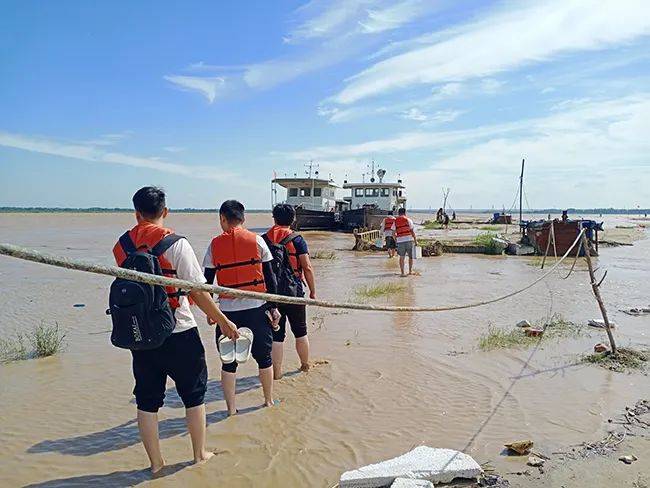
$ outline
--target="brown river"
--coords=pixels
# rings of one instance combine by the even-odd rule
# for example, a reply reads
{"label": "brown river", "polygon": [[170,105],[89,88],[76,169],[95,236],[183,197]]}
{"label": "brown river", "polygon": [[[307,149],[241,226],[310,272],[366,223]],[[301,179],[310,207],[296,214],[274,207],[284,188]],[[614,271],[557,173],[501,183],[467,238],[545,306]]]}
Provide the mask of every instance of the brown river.
{"label": "brown river", "polygon": [[[205,465],[186,465],[191,456],[182,405],[171,383],[159,418],[162,449],[170,468],[168,476],[151,481],[135,421],[129,353],[109,345],[110,320],[105,314],[110,278],[0,257],[0,335],[9,335],[15,330],[29,330],[40,322],[57,323],[66,333],[67,349],[53,357],[0,365],[0,485],[5,486],[179,486],[332,487],[343,471],[400,454],[420,444],[464,450],[481,463],[489,461],[500,473],[522,469],[522,460],[501,456],[503,443],[530,437],[545,453],[603,435],[609,417],[650,392],[650,377],[642,374],[621,374],[578,363],[578,358],[606,337],[600,330],[590,330],[582,336],[548,342],[530,349],[481,352],[476,344],[489,325],[512,328],[521,319],[541,320],[556,312],[579,324],[600,316],[583,265],[565,281],[559,272],[521,295],[493,305],[447,313],[399,314],[309,308],[309,322],[313,359],[325,361],[306,374],[295,371],[298,364],[289,333],[285,355],[288,374],[275,384],[279,406],[264,409],[254,361],[240,368],[238,387],[240,415],[227,419],[219,380],[220,363],[214,345],[214,332],[200,311],[195,311],[207,351],[210,376],[207,398],[208,446],[220,453]],[[315,260],[319,299],[356,300],[354,289],[386,280],[406,282],[406,290],[372,302],[400,305],[459,304],[498,296],[523,286],[541,274],[531,258],[452,255],[417,260],[418,276],[400,280],[398,264],[381,253],[354,253],[352,235],[306,232],[311,250],[335,249],[337,260]],[[55,254],[112,264],[111,250],[117,236],[133,224],[131,214],[0,214],[0,240]],[[602,248],[597,265],[610,271],[602,288],[620,345],[650,345],[650,318],[625,316],[619,309],[649,305],[650,240],[644,238],[631,247]],[[171,214],[167,224],[189,239],[201,258],[217,226],[216,216],[207,214]],[[256,230],[270,225],[270,216],[253,214],[246,225]],[[630,223],[626,217],[607,217],[606,227]]]}

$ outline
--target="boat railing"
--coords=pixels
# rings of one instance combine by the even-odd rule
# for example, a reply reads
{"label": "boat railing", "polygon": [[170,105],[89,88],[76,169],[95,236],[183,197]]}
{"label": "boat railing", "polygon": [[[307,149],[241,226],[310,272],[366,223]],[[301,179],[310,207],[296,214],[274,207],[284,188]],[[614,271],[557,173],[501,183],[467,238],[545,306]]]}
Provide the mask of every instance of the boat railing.
{"label": "boat railing", "polygon": [[382,235],[380,230],[376,230],[360,231],[358,229],[354,229],[355,243],[354,250],[360,250],[365,248],[364,244],[373,244],[379,239],[381,239]]}

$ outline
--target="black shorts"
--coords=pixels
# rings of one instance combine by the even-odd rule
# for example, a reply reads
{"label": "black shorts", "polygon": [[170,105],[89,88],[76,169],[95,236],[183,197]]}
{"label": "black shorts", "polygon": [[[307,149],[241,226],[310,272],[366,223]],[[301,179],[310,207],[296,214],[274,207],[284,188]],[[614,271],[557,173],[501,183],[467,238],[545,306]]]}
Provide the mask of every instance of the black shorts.
{"label": "black shorts", "polygon": [[[261,370],[272,366],[271,349],[272,351],[272,329],[270,321],[266,313],[269,306],[265,305],[257,308],[231,312],[227,311],[223,312],[229,320],[236,324],[238,328],[245,327],[251,329],[253,336],[253,341],[251,350],[251,354]],[[222,364],[222,370],[228,372],[234,373],[237,369],[237,361],[227,364]],[[216,337],[217,344],[221,336],[220,330],[217,326]]]}
{"label": "black shorts", "polygon": [[395,239],[393,236],[387,236],[385,237],[386,247],[388,249],[396,249],[397,247]]}
{"label": "black shorts", "polygon": [[205,351],[196,326],[186,331],[171,334],[160,347],[150,350],[132,351],[135,386],[133,392],[136,398],[137,408],[142,411],[156,413],[163,404],[166,387],[166,382],[168,375],[175,383],[177,391],[186,408],[191,408],[203,404],[206,391],[207,379],[207,367],[205,359]]}
{"label": "black shorts", "polygon": [[279,323],[280,327],[278,331],[273,331],[273,342],[284,342],[286,335],[286,323],[288,319],[292,332],[295,338],[300,338],[307,335],[306,310],[306,305],[290,304],[278,304],[278,310],[281,315],[280,321]]}

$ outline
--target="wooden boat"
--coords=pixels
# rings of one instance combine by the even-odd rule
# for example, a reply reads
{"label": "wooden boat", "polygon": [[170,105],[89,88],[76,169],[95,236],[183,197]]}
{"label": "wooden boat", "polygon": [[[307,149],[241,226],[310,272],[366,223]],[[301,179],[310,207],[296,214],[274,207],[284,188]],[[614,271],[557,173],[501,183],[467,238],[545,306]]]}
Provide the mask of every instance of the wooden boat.
{"label": "wooden boat", "polygon": [[[592,220],[576,219],[575,220],[569,219],[565,215],[562,219],[531,221],[522,223],[521,225],[524,231],[523,243],[534,247],[536,254],[541,255],[545,255],[548,246],[548,255],[553,256],[556,248],[558,257],[564,255],[575,241],[582,228],[586,229],[586,235],[591,245],[590,252],[593,256],[598,254],[598,232],[603,230],[602,224]],[[575,256],[579,246],[576,246],[570,253],[571,256]],[[580,256],[584,255],[584,250],[581,250]],[[553,235],[555,239],[555,246],[553,242]]]}

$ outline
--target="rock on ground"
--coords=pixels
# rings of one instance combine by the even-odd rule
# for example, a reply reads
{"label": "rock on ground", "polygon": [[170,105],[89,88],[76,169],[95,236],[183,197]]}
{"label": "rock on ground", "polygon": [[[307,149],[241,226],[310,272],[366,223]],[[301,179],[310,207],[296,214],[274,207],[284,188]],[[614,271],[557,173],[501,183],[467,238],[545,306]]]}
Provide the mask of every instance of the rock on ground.
{"label": "rock on ground", "polygon": [[398,457],[343,473],[339,483],[340,488],[379,488],[388,486],[398,478],[406,478],[430,481],[434,483],[448,483],[457,478],[463,478],[474,479],[482,473],[482,469],[472,457],[455,450],[435,448],[420,446]]}

